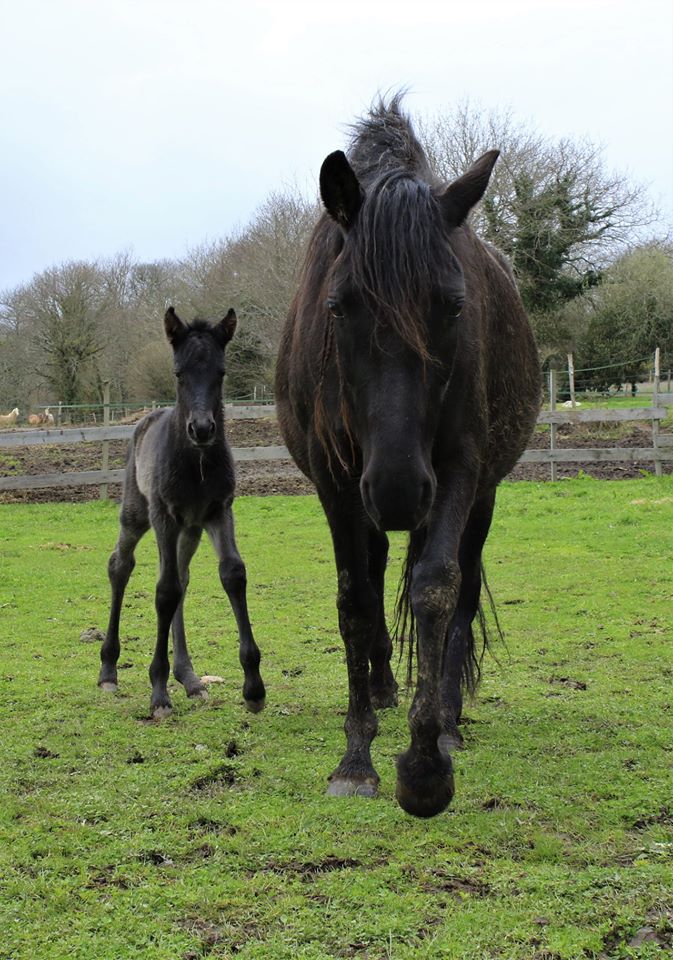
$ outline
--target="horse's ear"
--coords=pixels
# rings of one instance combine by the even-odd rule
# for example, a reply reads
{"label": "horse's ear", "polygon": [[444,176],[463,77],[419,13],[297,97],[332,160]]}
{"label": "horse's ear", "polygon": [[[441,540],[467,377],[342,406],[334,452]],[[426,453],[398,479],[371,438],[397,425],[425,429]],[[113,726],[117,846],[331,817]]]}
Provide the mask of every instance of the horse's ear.
{"label": "horse's ear", "polygon": [[484,154],[459,178],[451,183],[440,196],[440,201],[448,221],[453,226],[459,226],[464,222],[470,211],[482,197],[488,185],[492,171],[499,154],[499,150],[492,150]]}
{"label": "horse's ear", "polygon": [[164,317],[164,325],[167,338],[172,346],[176,347],[186,334],[188,330],[187,326],[178,316],[171,305],[167,310]]}
{"label": "horse's ear", "polygon": [[236,329],[237,323],[237,319],[235,311],[230,308],[224,318],[212,328],[216,338],[223,348],[232,338]]}
{"label": "horse's ear", "polygon": [[324,205],[330,216],[346,230],[351,227],[362,204],[363,198],[363,193],[359,182],[343,151],[336,151],[327,156],[322,165],[319,178],[320,192]]}

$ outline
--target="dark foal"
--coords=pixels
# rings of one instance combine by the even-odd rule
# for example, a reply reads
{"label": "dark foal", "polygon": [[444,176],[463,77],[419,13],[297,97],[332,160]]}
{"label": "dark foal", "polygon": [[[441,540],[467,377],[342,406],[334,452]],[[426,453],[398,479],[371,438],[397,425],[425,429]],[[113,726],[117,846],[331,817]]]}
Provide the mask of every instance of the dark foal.
{"label": "dark foal", "polygon": [[388,104],[381,102],[356,126],[348,157],[338,150],[326,158],[320,173],[320,187],[325,210],[314,232],[280,346],[276,387],[279,420],[287,445],[300,468],[315,484],[331,530],[337,569],[339,625],[346,649],[349,689],[345,754],[330,777],[329,794],[375,796],[379,781],[369,749],[377,730],[376,708],[396,703],[396,686],[390,667],[391,644],[383,615],[383,584],[388,546],[387,530],[411,531],[401,595],[402,618],[415,642],[418,684],[409,714],[411,746],[398,760],[397,797],[406,812],[429,817],[445,809],[455,790],[449,751],[458,741],[463,689],[476,685],[480,659],[471,627],[479,609],[482,549],[491,523],[497,485],[516,463],[534,426],[540,402],[539,364],[532,334],[509,268],[502,255],[476,236],[465,220],[486,189],[498,152],[485,153],[462,177],[448,185],[437,179],[396,97]]}
{"label": "dark foal", "polygon": [[173,673],[190,697],[207,697],[206,689],[193,668],[187,647],[183,614],[184,599],[189,579],[189,565],[205,529],[219,559],[219,575],[237,621],[244,678],[243,693],[246,706],[255,713],[264,706],[265,688],[259,672],[260,654],[254,639],[247,610],[245,567],[236,547],[232,510],[235,482],[233,461],[225,436],[222,390],[225,348],[235,332],[236,318],[233,309],[214,326],[201,321],[184,324],[171,307],[165,314],[165,330],[174,352],[177,392],[176,407],[151,412],[138,423],[130,445],[121,511],[119,539],[107,565],[113,597],[107,634],[101,650],[100,688],[109,691],[117,690],[117,662],[120,654],[119,621],[125,589],[135,564],[134,547],[151,526],[155,530],[160,558],[160,572],[156,590],[157,636],[154,656],[150,667],[152,716],[158,719],[170,713],[172,707],[167,688],[169,673],[168,636],[171,626],[173,638]]}

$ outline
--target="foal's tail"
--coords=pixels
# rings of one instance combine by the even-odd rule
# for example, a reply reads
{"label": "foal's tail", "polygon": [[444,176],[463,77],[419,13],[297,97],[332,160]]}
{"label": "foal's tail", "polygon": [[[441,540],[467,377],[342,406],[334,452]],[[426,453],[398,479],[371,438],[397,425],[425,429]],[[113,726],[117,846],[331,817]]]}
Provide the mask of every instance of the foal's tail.
{"label": "foal's tail", "polygon": [[[480,564],[482,590],[486,597],[493,629],[489,628],[481,598],[482,591],[473,622],[467,632],[466,643],[461,666],[461,688],[471,695],[475,692],[480,680],[483,659],[487,650],[491,650],[493,645],[493,631],[497,640],[504,642],[504,638],[493,597],[487,581],[483,560]],[[414,681],[414,670],[417,635],[416,623],[410,599],[412,571],[419,557],[420,548],[411,536],[408,547],[407,554],[397,592],[393,633],[400,649],[400,661],[404,656],[406,646],[407,670],[406,684],[411,687]],[[449,629],[450,624],[446,623],[442,661],[444,661],[450,642]],[[474,629],[475,620],[478,625],[480,643],[475,642]]]}

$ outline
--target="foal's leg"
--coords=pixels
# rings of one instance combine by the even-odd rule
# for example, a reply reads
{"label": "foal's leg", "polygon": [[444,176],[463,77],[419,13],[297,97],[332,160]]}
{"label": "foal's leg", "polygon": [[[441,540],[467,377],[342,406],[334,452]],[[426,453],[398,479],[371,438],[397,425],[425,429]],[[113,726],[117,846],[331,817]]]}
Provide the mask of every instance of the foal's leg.
{"label": "foal's leg", "polygon": [[397,706],[397,692],[398,686],[390,666],[393,645],[386,627],[384,605],[384,582],[388,553],[388,537],[383,533],[373,529],[369,535],[369,579],[378,597],[378,623],[373,638],[370,653],[370,675],[369,682],[372,705],[378,709]]}
{"label": "foal's leg", "polygon": [[178,540],[178,568],[182,589],[182,596],[172,621],[173,651],[173,673],[175,677],[185,688],[188,697],[207,697],[207,691],[199,676],[195,673],[187,647],[184,623],[184,606],[185,596],[189,580],[189,566],[192,558],[199,544],[202,532],[201,527],[189,527],[181,530]]}
{"label": "foal's leg", "polygon": [[116,665],[120,654],[119,623],[125,589],[135,565],[134,551],[139,540],[150,527],[146,509],[129,510],[125,505],[121,513],[119,538],[108,563],[108,574],[112,590],[111,608],[106,636],[101,648],[101,666],[98,683],[102,690],[113,692],[117,689],[117,674]]}
{"label": "foal's leg", "polygon": [[495,502],[495,490],[475,501],[461,540],[459,558],[461,585],[456,609],[448,628],[442,680],[443,732],[440,736],[440,747],[446,751],[462,745],[463,739],[457,725],[461,716],[463,703],[462,690],[468,687],[472,678],[468,662],[475,654],[472,624],[478,609],[481,589],[481,554],[490,528]]}
{"label": "foal's leg", "polygon": [[230,506],[224,508],[219,518],[206,524],[206,529],[218,557],[220,579],[229,599],[236,619],[239,636],[239,657],[244,673],[243,695],[246,707],[252,712],[258,712],[263,709],[265,701],[265,688],[259,670],[261,656],[253,635],[248,613],[246,591],[247,582],[245,566],[238,552],[235,540],[233,514]]}
{"label": "foal's leg", "polygon": [[157,508],[152,518],[152,525],[156,534],[160,558],[160,573],[156,588],[155,601],[157,617],[157,637],[154,656],[149,669],[152,691],[150,708],[154,719],[161,719],[171,712],[172,706],[167,687],[169,674],[168,639],[171,624],[182,597],[182,586],[178,570],[177,549],[179,530],[175,521],[162,508]]}
{"label": "foal's leg", "polygon": [[416,691],[409,715],[411,742],[409,749],[398,758],[397,798],[403,809],[416,816],[430,817],[445,809],[454,794],[454,781],[450,756],[439,748],[438,741],[445,725],[442,698],[442,676],[446,631],[456,609],[461,585],[461,573],[458,560],[460,541],[473,503],[474,485],[468,476],[454,476],[450,486],[440,483],[418,562],[413,569],[411,579],[411,603],[417,626],[417,680]]}
{"label": "foal's leg", "polygon": [[[377,794],[379,779],[371,759],[371,743],[377,732],[378,724],[370,697],[369,661],[379,625],[381,600],[371,582],[368,558],[368,527],[359,518],[363,508],[353,509],[352,503],[324,504],[333,540],[338,577],[337,604],[340,630],[345,647],[349,688],[349,705],[344,727],[347,743],[344,756],[329,778],[328,795],[373,797]],[[378,656],[379,664],[386,658]]]}

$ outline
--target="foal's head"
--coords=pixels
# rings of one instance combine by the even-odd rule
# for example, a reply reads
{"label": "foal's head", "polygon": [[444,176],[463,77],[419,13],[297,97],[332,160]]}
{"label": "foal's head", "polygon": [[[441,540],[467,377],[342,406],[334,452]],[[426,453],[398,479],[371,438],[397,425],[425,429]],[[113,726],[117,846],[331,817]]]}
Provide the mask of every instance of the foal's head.
{"label": "foal's head", "polygon": [[485,153],[463,176],[445,188],[438,188],[419,179],[411,169],[392,170],[363,185],[341,150],[325,158],[320,175],[321,196],[328,213],[342,230],[341,248],[328,275],[325,308],[331,316],[341,376],[351,427],[362,451],[363,465],[360,487],[366,510],[380,529],[415,529],[423,522],[433,504],[437,482],[431,455],[442,404],[457,358],[463,305],[467,295],[462,268],[451,247],[451,236],[484,193],[498,152]]}
{"label": "foal's head", "polygon": [[189,441],[196,447],[209,446],[216,438],[217,423],[220,418],[222,405],[222,386],[225,370],[224,355],[226,346],[233,336],[236,326],[236,315],[233,309],[229,310],[225,317],[217,323],[213,324],[198,320],[186,325],[176,314],[173,307],[168,307],[164,319],[166,335],[173,349],[176,380],[176,407],[183,417]]}

